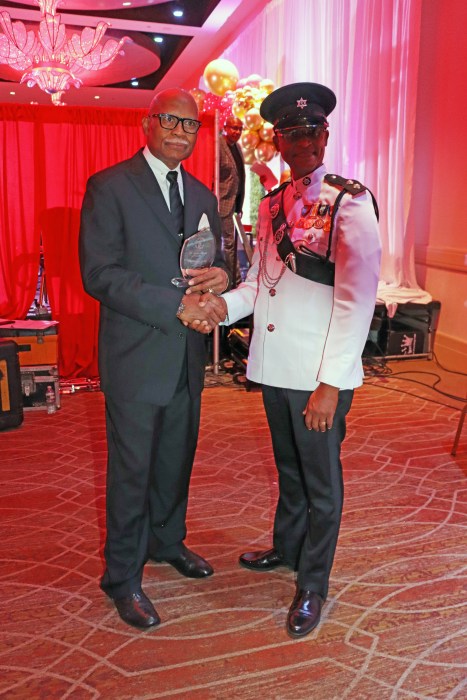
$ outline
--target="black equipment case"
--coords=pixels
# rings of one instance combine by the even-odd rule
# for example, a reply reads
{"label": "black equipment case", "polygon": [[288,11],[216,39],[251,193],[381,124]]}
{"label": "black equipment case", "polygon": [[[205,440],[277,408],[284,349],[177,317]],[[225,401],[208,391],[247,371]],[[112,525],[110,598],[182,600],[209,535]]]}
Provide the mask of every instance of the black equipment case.
{"label": "black equipment case", "polygon": [[18,355],[18,345],[13,341],[0,341],[0,430],[19,426],[23,421],[23,408],[21,378],[20,367]]}
{"label": "black equipment case", "polygon": [[17,345],[20,368],[20,382],[22,394],[22,406],[25,411],[46,408],[46,390],[49,385],[54,389],[56,407],[60,408],[59,380],[58,371],[58,322],[41,320],[14,320],[0,319],[0,340],[6,340],[13,341]]}
{"label": "black equipment case", "polygon": [[377,303],[368,338],[363,355],[376,357],[381,356],[387,359],[403,359],[432,358],[436,331],[438,326],[441,305],[439,301],[434,300],[426,304],[413,303],[409,302],[398,304],[394,317],[389,317],[386,307],[383,303]]}

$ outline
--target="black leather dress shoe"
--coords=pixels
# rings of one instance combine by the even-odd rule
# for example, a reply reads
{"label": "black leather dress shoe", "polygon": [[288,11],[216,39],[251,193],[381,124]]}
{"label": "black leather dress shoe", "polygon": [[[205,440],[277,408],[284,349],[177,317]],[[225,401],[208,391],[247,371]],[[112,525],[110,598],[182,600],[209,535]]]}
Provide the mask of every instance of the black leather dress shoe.
{"label": "black leather dress shoe", "polygon": [[286,565],[282,557],[274,548],[269,550],[257,552],[249,552],[242,554],[239,558],[239,563],[243,566],[251,570],[258,571],[266,571],[271,570],[279,566]]}
{"label": "black leather dress shoe", "polygon": [[212,575],[214,571],[211,565],[204,559],[184,546],[182,551],[176,558],[165,559],[154,557],[150,557],[159,562],[166,562],[172,566],[185,577],[194,578],[203,578]]}
{"label": "black leather dress shoe", "polygon": [[287,631],[291,637],[301,637],[308,634],[317,626],[320,621],[321,611],[323,601],[321,597],[313,591],[298,589],[288,613],[287,624]]}
{"label": "black leather dress shoe", "polygon": [[146,629],[160,624],[160,618],[151,602],[144,593],[141,591],[114,600],[115,606],[122,620],[128,624],[141,629]]}

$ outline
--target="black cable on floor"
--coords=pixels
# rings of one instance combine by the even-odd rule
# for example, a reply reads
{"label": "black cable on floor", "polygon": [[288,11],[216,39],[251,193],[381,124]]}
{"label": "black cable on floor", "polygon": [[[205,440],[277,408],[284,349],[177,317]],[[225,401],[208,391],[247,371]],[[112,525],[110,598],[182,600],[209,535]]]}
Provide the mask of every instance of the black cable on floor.
{"label": "black cable on floor", "polygon": [[[369,381],[365,381],[365,386],[371,386],[382,389],[391,391],[409,396],[441,406],[443,406],[455,410],[463,410],[456,406],[451,405],[435,399],[431,399],[427,397],[416,394],[403,390]],[[465,402],[465,399],[455,399],[457,400]],[[431,388],[425,384],[427,388]]]}
{"label": "black cable on floor", "polygon": [[447,372],[457,374],[463,376],[467,376],[467,373],[455,370],[452,370],[445,367],[441,364],[436,355],[434,351],[433,353],[433,357],[437,365],[442,369]]}

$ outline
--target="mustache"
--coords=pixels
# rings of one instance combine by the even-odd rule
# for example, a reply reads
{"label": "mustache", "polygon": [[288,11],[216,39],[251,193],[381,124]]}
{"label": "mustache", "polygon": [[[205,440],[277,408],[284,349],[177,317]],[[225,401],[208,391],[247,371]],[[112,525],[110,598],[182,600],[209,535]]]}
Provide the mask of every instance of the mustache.
{"label": "mustache", "polygon": [[189,145],[189,141],[186,139],[185,139],[169,137],[165,139],[166,143],[180,145]]}

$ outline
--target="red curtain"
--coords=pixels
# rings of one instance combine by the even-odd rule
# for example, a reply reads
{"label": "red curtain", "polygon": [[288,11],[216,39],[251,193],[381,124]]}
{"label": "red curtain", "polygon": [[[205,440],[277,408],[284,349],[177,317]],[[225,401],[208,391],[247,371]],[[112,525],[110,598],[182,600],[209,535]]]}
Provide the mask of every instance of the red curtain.
{"label": "red curtain", "polygon": [[[80,209],[87,179],[93,173],[131,156],[145,143],[140,123],[147,110],[0,105],[0,222],[0,318],[21,319],[25,317],[35,296],[39,263],[40,241],[42,237],[47,286],[53,319],[59,321],[59,355],[60,375],[65,378],[97,376],[97,348],[98,304],[83,291],[80,277],[77,250]],[[213,180],[214,158],[214,118],[205,114],[194,153],[185,163],[186,168],[211,188]]]}
{"label": "red curtain", "polygon": [[34,298],[39,267],[39,230],[36,224],[35,213],[36,202],[35,151],[34,145],[37,131],[31,108],[0,105],[0,183],[0,317],[11,319],[23,318]]}

